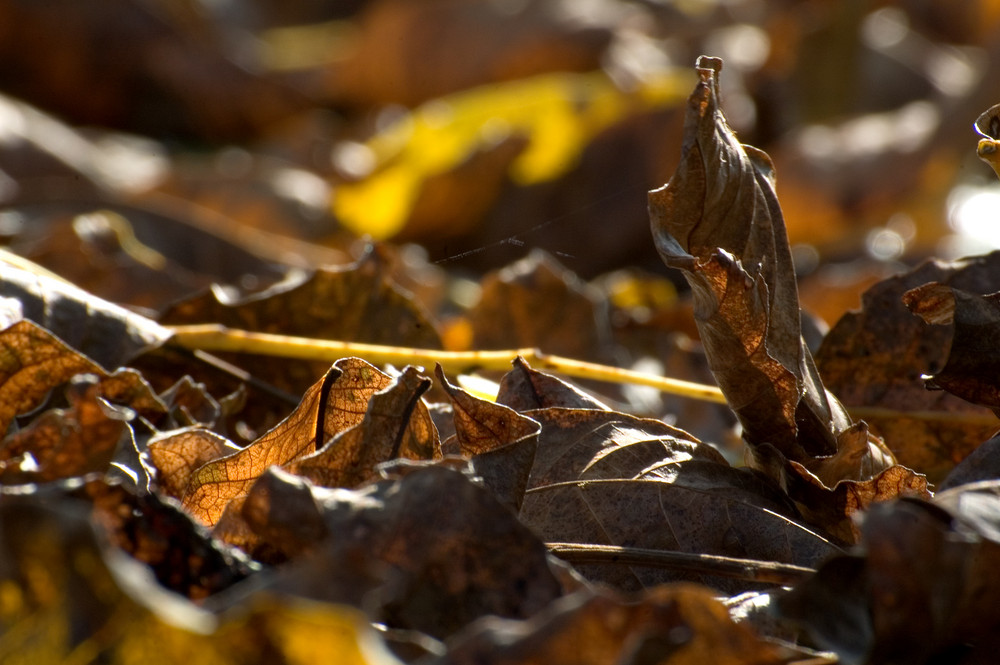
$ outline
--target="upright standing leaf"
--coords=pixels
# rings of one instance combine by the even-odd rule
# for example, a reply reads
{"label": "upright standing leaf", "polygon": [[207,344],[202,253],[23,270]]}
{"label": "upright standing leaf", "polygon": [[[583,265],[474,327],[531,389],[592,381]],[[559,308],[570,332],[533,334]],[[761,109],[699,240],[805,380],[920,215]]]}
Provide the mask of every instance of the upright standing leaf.
{"label": "upright standing leaf", "polygon": [[[895,464],[894,456],[863,422],[853,423],[845,408],[823,385],[802,333],[796,280],[781,210],[776,196],[773,164],[763,151],[739,143],[719,109],[717,77],[722,61],[704,56],[697,61],[700,81],[688,101],[681,163],[667,185],[648,194],[654,241],[666,265],[682,270],[693,291],[696,323],[713,373],[743,427],[743,439],[750,445],[751,463],[783,483],[797,501],[808,501],[808,515],[825,515],[823,526],[856,537],[848,519],[850,512],[830,510],[829,502],[841,507],[832,490],[839,482],[868,483]],[[890,486],[926,495],[926,483],[906,468],[906,476]],[[826,493],[795,496],[794,489],[817,486]],[[865,486],[856,496],[887,498]]]}
{"label": "upright standing leaf", "polygon": [[750,444],[771,443],[790,459],[802,461],[811,457],[833,454],[837,449],[837,435],[852,424],[845,410],[825,392],[802,337],[797,287],[782,215],[775,195],[773,166],[767,154],[738,142],[718,107],[717,72],[722,68],[719,59],[701,58],[697,66],[701,80],[689,99],[681,164],[667,185],[649,194],[650,213],[655,244],[667,265],[683,270],[694,294],[696,319],[714,375],[744,427],[744,437]]}
{"label": "upright standing leaf", "polygon": [[977,153],[979,157],[993,168],[994,172],[1000,177],[1000,104],[991,107],[982,113],[977,119],[974,125],[976,131],[981,137],[977,146]]}

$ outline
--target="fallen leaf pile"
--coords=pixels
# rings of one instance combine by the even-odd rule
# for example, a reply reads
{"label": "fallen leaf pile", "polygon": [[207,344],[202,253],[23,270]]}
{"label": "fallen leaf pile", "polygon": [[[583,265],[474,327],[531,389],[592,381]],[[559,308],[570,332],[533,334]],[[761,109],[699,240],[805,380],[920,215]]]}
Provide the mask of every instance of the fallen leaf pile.
{"label": "fallen leaf pile", "polygon": [[[0,29],[0,86],[29,101],[0,96],[0,237],[0,356],[0,663],[352,663],[371,665],[990,663],[1000,645],[1000,299],[1000,252],[923,264],[871,282],[859,310],[837,315],[828,333],[802,308],[808,280],[797,278],[793,214],[811,194],[806,167],[781,191],[770,155],[739,140],[722,107],[722,59],[702,55],[694,68],[640,71],[647,25],[704,25],[680,4],[633,11],[610,1],[588,18],[545,2],[358,0],[329,17],[307,2],[260,3],[256,12],[115,0],[122,30],[107,28],[88,4],[0,2],[0,27],[17,22],[23,33]],[[731,32],[708,43],[746,45],[771,35],[769,62],[756,71],[735,57],[733,86],[777,91],[794,79],[791,51],[813,72],[823,65],[796,9],[770,9],[767,30]],[[940,136],[914,152],[891,198],[902,199],[949,158]],[[553,228],[564,198],[602,218],[550,253],[527,235],[573,235]],[[213,146],[199,159],[136,136],[66,125],[31,104],[89,123]],[[997,169],[1000,142],[994,106],[977,121],[979,157]],[[32,36],[73,25],[79,43],[56,43],[39,62],[28,56]],[[642,252],[615,221],[646,205]],[[876,56],[893,49],[877,23],[899,17],[880,8],[868,29]],[[627,380],[660,373],[679,380],[668,396]],[[843,200],[815,206],[835,228],[852,210]],[[617,365],[634,370],[614,386],[595,370]],[[867,174],[899,146],[857,160]],[[319,151],[328,156],[327,170],[294,164]],[[622,177],[631,184],[610,194],[591,182]],[[642,269],[653,250],[673,275]],[[942,44],[966,13],[936,25]],[[884,204],[858,198],[857,210],[876,217]],[[584,378],[573,384],[564,374],[567,357]],[[853,191],[851,183],[834,182],[823,196]],[[771,144],[763,121],[753,131]]]}

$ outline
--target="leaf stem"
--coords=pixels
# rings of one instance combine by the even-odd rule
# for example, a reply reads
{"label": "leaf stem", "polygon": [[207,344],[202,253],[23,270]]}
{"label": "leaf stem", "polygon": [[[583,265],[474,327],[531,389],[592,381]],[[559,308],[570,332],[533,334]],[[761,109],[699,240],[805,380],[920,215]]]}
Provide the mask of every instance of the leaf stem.
{"label": "leaf stem", "polygon": [[642,566],[673,569],[785,586],[790,586],[798,583],[815,573],[814,569],[785,563],[644,548],[555,542],[545,544],[550,552],[561,559],[574,564],[597,563]]}

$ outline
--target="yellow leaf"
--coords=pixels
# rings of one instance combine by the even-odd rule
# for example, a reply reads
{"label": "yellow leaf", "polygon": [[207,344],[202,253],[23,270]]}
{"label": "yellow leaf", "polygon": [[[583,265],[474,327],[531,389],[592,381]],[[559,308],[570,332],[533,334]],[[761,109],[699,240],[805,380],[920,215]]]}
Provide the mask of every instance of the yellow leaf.
{"label": "yellow leaf", "polygon": [[527,185],[557,178],[574,166],[581,152],[596,134],[632,112],[672,105],[683,99],[691,80],[688,73],[667,73],[642,83],[633,93],[622,91],[604,72],[578,73],[557,73],[475,88],[425,103],[370,139],[367,144],[377,163],[371,175],[363,181],[341,184],[334,194],[333,211],[348,229],[380,239],[389,238],[402,230],[423,183],[429,177],[448,172],[477,151],[487,150],[512,134],[528,137],[528,145],[509,167],[508,176],[516,184]]}
{"label": "yellow leaf", "polygon": [[349,607],[322,603],[293,597],[282,599],[272,598],[259,609],[264,619],[264,630],[270,643],[276,647],[289,665],[313,665],[317,663],[337,663],[341,665],[399,665],[399,661],[392,656],[362,613]]}

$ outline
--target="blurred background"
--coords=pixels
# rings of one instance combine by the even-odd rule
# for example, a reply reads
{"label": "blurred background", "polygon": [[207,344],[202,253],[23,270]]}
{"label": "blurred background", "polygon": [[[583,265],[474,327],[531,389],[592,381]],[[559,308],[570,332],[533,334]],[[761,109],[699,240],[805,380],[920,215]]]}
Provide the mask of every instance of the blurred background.
{"label": "blurred background", "polygon": [[[821,330],[857,304],[867,286],[931,257],[950,259],[1000,247],[996,215],[1000,184],[975,154],[974,120],[1000,97],[1000,0],[389,0],[0,0],[0,243],[95,294],[154,314],[218,282],[248,293],[321,265],[349,265],[376,241],[396,280],[433,315],[445,349],[538,346],[548,351],[635,366],[657,358],[652,370],[705,378],[704,367],[672,366],[662,332],[669,331],[671,349],[686,349],[698,335],[684,306],[684,283],[660,264],[650,241],[645,193],[668,180],[679,159],[684,101],[696,82],[692,66],[700,53],[722,57],[722,107],[740,139],[772,154],[805,306]],[[586,303],[581,317],[549,322],[537,314],[571,296]],[[509,309],[515,286],[548,293],[523,302],[523,319],[497,317],[497,300]],[[600,320],[593,335],[567,329],[566,321],[591,321]]]}
{"label": "blurred background", "polygon": [[[875,262],[958,256],[1000,245],[990,212],[1000,192],[974,157],[972,122],[997,100],[1000,2],[928,0],[873,1],[653,0],[109,0],[100,3],[0,1],[0,198],[5,206],[0,233],[17,250],[30,253],[44,231],[25,228],[96,203],[127,202],[197,226],[200,215],[238,235],[243,227],[343,251],[350,236],[419,243],[436,264],[481,273],[541,248],[585,278],[627,266],[660,270],[648,239],[644,192],[666,181],[678,160],[682,101],[693,85],[693,60],[701,53],[723,57],[722,93],[725,112],[742,140],[769,151],[777,163],[779,193],[802,278],[832,263],[825,280],[864,279]],[[307,255],[305,248],[288,242],[285,251]],[[305,261],[333,257],[318,250]],[[139,211],[122,216],[135,227]]]}
{"label": "blurred background", "polygon": [[[73,252],[64,225],[86,241],[116,225],[189,271],[231,280],[241,274],[238,258],[203,249],[200,261],[169,244],[208,243],[197,231],[283,263],[316,264],[350,256],[353,237],[418,244],[431,264],[477,275],[541,249],[585,279],[628,266],[663,273],[649,241],[644,192],[667,181],[679,157],[682,103],[694,83],[692,64],[700,53],[723,57],[722,91],[725,113],[742,140],[771,152],[807,306],[828,322],[852,304],[856,286],[928,256],[950,258],[1000,246],[993,214],[1000,191],[987,168],[975,160],[972,122],[995,101],[1000,77],[1000,3],[995,0],[798,1],[722,0],[115,0],[95,3],[1,0],[0,22],[0,236],[12,249],[77,277],[54,256]],[[81,213],[112,211],[83,223]]]}

